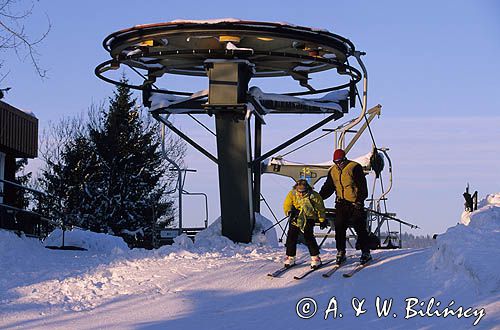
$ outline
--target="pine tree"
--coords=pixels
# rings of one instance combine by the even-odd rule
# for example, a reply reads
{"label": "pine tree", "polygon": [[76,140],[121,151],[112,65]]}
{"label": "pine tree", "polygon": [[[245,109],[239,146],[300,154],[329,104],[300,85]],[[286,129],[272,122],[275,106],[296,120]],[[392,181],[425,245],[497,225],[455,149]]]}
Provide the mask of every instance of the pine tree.
{"label": "pine tree", "polygon": [[102,231],[103,229],[95,218],[93,210],[91,205],[93,200],[91,192],[97,183],[94,176],[98,167],[97,160],[97,156],[88,138],[84,135],[78,134],[67,140],[60,154],[59,158],[55,159],[49,160],[46,167],[42,170],[42,174],[39,182],[44,190],[50,195],[43,196],[39,196],[38,205],[38,212],[58,221],[62,224],[69,225],[75,225],[81,227],[88,228],[95,231]]}
{"label": "pine tree", "polygon": [[[54,147],[58,152],[49,152],[46,167],[42,172],[39,180],[41,187],[51,195],[39,199],[38,210],[62,222],[101,232],[122,236],[131,247],[152,247],[152,230],[155,225],[165,226],[174,220],[174,204],[172,199],[165,195],[174,181],[159,151],[158,125],[153,125],[146,123],[128,88],[120,86],[110,99],[108,112],[103,110],[97,118],[92,118],[83,129],[68,129],[69,137],[60,139],[62,145]],[[168,156],[181,162],[186,147],[177,140],[171,140],[167,147]]]}
{"label": "pine tree", "polygon": [[159,144],[154,126],[148,127],[144,123],[128,88],[120,85],[110,100],[109,111],[102,116],[102,124],[99,128],[90,130],[90,138],[98,156],[99,168],[98,175],[99,189],[96,193],[97,198],[95,206],[96,216],[107,226],[108,232],[121,236],[131,245],[148,246],[151,239],[153,225],[160,217],[173,219],[173,202],[165,198],[164,193],[168,184],[160,180],[165,176],[167,168],[159,151]]}

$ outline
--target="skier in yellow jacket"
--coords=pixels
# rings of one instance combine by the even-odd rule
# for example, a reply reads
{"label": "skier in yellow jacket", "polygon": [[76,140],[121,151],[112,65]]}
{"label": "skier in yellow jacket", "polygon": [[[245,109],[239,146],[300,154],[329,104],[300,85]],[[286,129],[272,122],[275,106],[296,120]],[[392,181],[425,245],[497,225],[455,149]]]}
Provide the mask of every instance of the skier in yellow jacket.
{"label": "skier in yellow jacket", "polygon": [[336,215],[334,222],[337,253],[337,263],[340,264],[346,260],[345,254],[346,244],[346,231],[349,226],[353,227],[358,237],[358,242],[362,252],[360,263],[364,264],[372,259],[368,243],[368,233],[366,223],[366,213],[364,209],[364,201],[368,195],[368,191],[366,179],[361,164],[347,159],[343,149],[335,150],[333,159],[334,163],[330,170],[327,178],[319,193],[323,199],[328,199],[335,191],[336,197],[336,201],[335,205]]}
{"label": "skier in yellow jacket", "polygon": [[290,223],[286,243],[286,254],[285,267],[289,267],[295,264],[296,248],[299,232],[303,233],[306,245],[307,245],[311,256],[311,268],[318,268],[321,264],[321,260],[319,256],[319,248],[314,236],[313,231],[316,220],[318,220],[322,228],[326,226],[325,215],[325,209],[323,200],[319,194],[313,190],[306,180],[300,179],[293,187],[293,189],[288,193],[284,202],[284,213],[290,217]]}

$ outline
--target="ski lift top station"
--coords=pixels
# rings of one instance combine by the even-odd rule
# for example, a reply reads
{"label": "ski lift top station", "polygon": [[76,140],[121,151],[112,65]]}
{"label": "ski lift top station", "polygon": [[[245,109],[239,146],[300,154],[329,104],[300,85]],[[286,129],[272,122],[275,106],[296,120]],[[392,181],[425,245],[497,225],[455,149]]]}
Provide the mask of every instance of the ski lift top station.
{"label": "ski lift top station", "polygon": [[[328,123],[344,116],[355,104],[356,96],[361,100],[361,114],[343,127],[338,144],[344,146],[345,133],[362,120],[367,112],[367,71],[360,57],[365,54],[357,50],[351,41],[339,35],[327,31],[283,23],[258,22],[229,19],[201,21],[178,20],[165,23],[140,25],[113,33],[104,39],[103,45],[112,58],[95,67],[97,77],[116,85],[126,85],[131,88],[142,91],[144,105],[148,107],[153,117],[177,134],[218,166],[222,225],[222,234],[237,242],[250,242],[255,220],[254,212],[260,212],[261,175],[273,166],[266,164],[267,159]],[[261,146],[262,126],[265,122],[265,116],[274,114],[327,114],[322,120],[268,151],[263,152]],[[175,126],[169,118],[175,114],[205,114],[215,116],[217,155],[212,154]],[[157,79],[167,74],[208,77],[209,89],[201,91],[177,91],[156,86]],[[289,77],[299,82],[300,90],[282,94],[265,93],[257,87],[248,88],[251,78]],[[122,65],[127,66],[144,79],[141,85],[128,84],[108,77],[106,71],[118,69]],[[346,79],[338,85],[316,89],[309,82],[311,74],[329,71]],[[357,68],[349,64],[349,58],[355,58]],[[362,81],[362,93],[358,93],[357,84]],[[299,178],[299,173],[288,175]],[[308,95],[315,95],[309,98],[301,98]],[[274,172],[278,171],[274,162]]]}

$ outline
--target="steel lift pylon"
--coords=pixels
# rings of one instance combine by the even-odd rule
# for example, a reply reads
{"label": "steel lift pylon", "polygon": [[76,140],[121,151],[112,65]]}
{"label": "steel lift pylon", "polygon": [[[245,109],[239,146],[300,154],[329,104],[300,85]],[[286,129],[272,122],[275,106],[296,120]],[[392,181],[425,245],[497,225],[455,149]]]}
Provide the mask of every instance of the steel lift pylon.
{"label": "steel lift pylon", "polygon": [[[356,104],[357,84],[362,81],[361,112],[354,122],[360,122],[366,113],[367,95],[367,71],[360,57],[365,54],[357,51],[350,40],[328,31],[287,24],[226,19],[202,21],[188,21],[180,20],[157,24],[139,25],[113,33],[104,39],[103,45],[112,58],[96,66],[95,73],[99,78],[116,85],[124,85],[142,92],[144,105],[150,109],[151,115],[212,161],[217,164],[221,207],[222,233],[235,242],[251,242],[256,212],[260,212],[261,180],[264,161],[332,121],[342,118]],[[275,114],[321,114],[326,115],[318,122],[268,151],[262,152],[262,129],[265,124],[265,116]],[[173,124],[171,117],[175,115],[186,115],[193,116],[203,114],[215,117],[217,154],[213,155],[187,134]],[[198,76],[208,78],[209,89],[197,92],[172,90],[158,87],[161,77],[171,75]],[[298,82],[302,90],[281,94],[266,93],[255,86],[249,88],[249,82],[268,77],[289,77]],[[332,70],[345,81],[335,86],[313,88],[311,81],[315,74]],[[126,83],[107,76],[121,67],[126,67],[138,74],[142,82],[138,84]],[[357,68],[348,63],[351,57],[356,60]]]}

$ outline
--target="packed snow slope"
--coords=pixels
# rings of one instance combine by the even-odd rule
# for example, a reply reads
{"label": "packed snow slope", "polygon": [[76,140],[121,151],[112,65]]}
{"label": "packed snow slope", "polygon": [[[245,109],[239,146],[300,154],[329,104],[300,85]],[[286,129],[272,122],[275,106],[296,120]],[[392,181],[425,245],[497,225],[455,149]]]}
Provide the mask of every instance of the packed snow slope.
{"label": "packed snow slope", "polygon": [[[271,223],[259,216],[254,242],[250,244],[235,244],[220,235],[220,220],[197,236],[195,242],[184,236],[179,237],[173,246],[166,246],[154,251],[130,250],[120,238],[80,231],[67,232],[66,243],[84,246],[88,251],[62,251],[45,249],[42,243],[28,238],[21,238],[10,232],[0,230],[0,329],[9,329],[307,329],[500,329],[500,281],[498,262],[500,251],[500,193],[484,199],[479,210],[469,215],[469,225],[459,224],[438,237],[432,248],[376,251],[372,254],[382,259],[350,278],[340,276],[355,265],[354,258],[330,278],[322,278],[320,270],[299,281],[293,279],[293,275],[301,273],[307,266],[291,270],[280,278],[271,278],[265,275],[280,267],[284,251],[276,243],[276,235],[269,231],[267,236],[257,234]],[[377,316],[376,298],[392,300],[392,307],[386,316]],[[55,231],[44,244],[60,244],[61,233]],[[334,257],[334,248],[321,251],[324,260]],[[299,248],[300,256],[306,256],[307,249]],[[359,256],[359,252],[352,250],[347,254]],[[445,310],[456,312],[445,317]]]}

